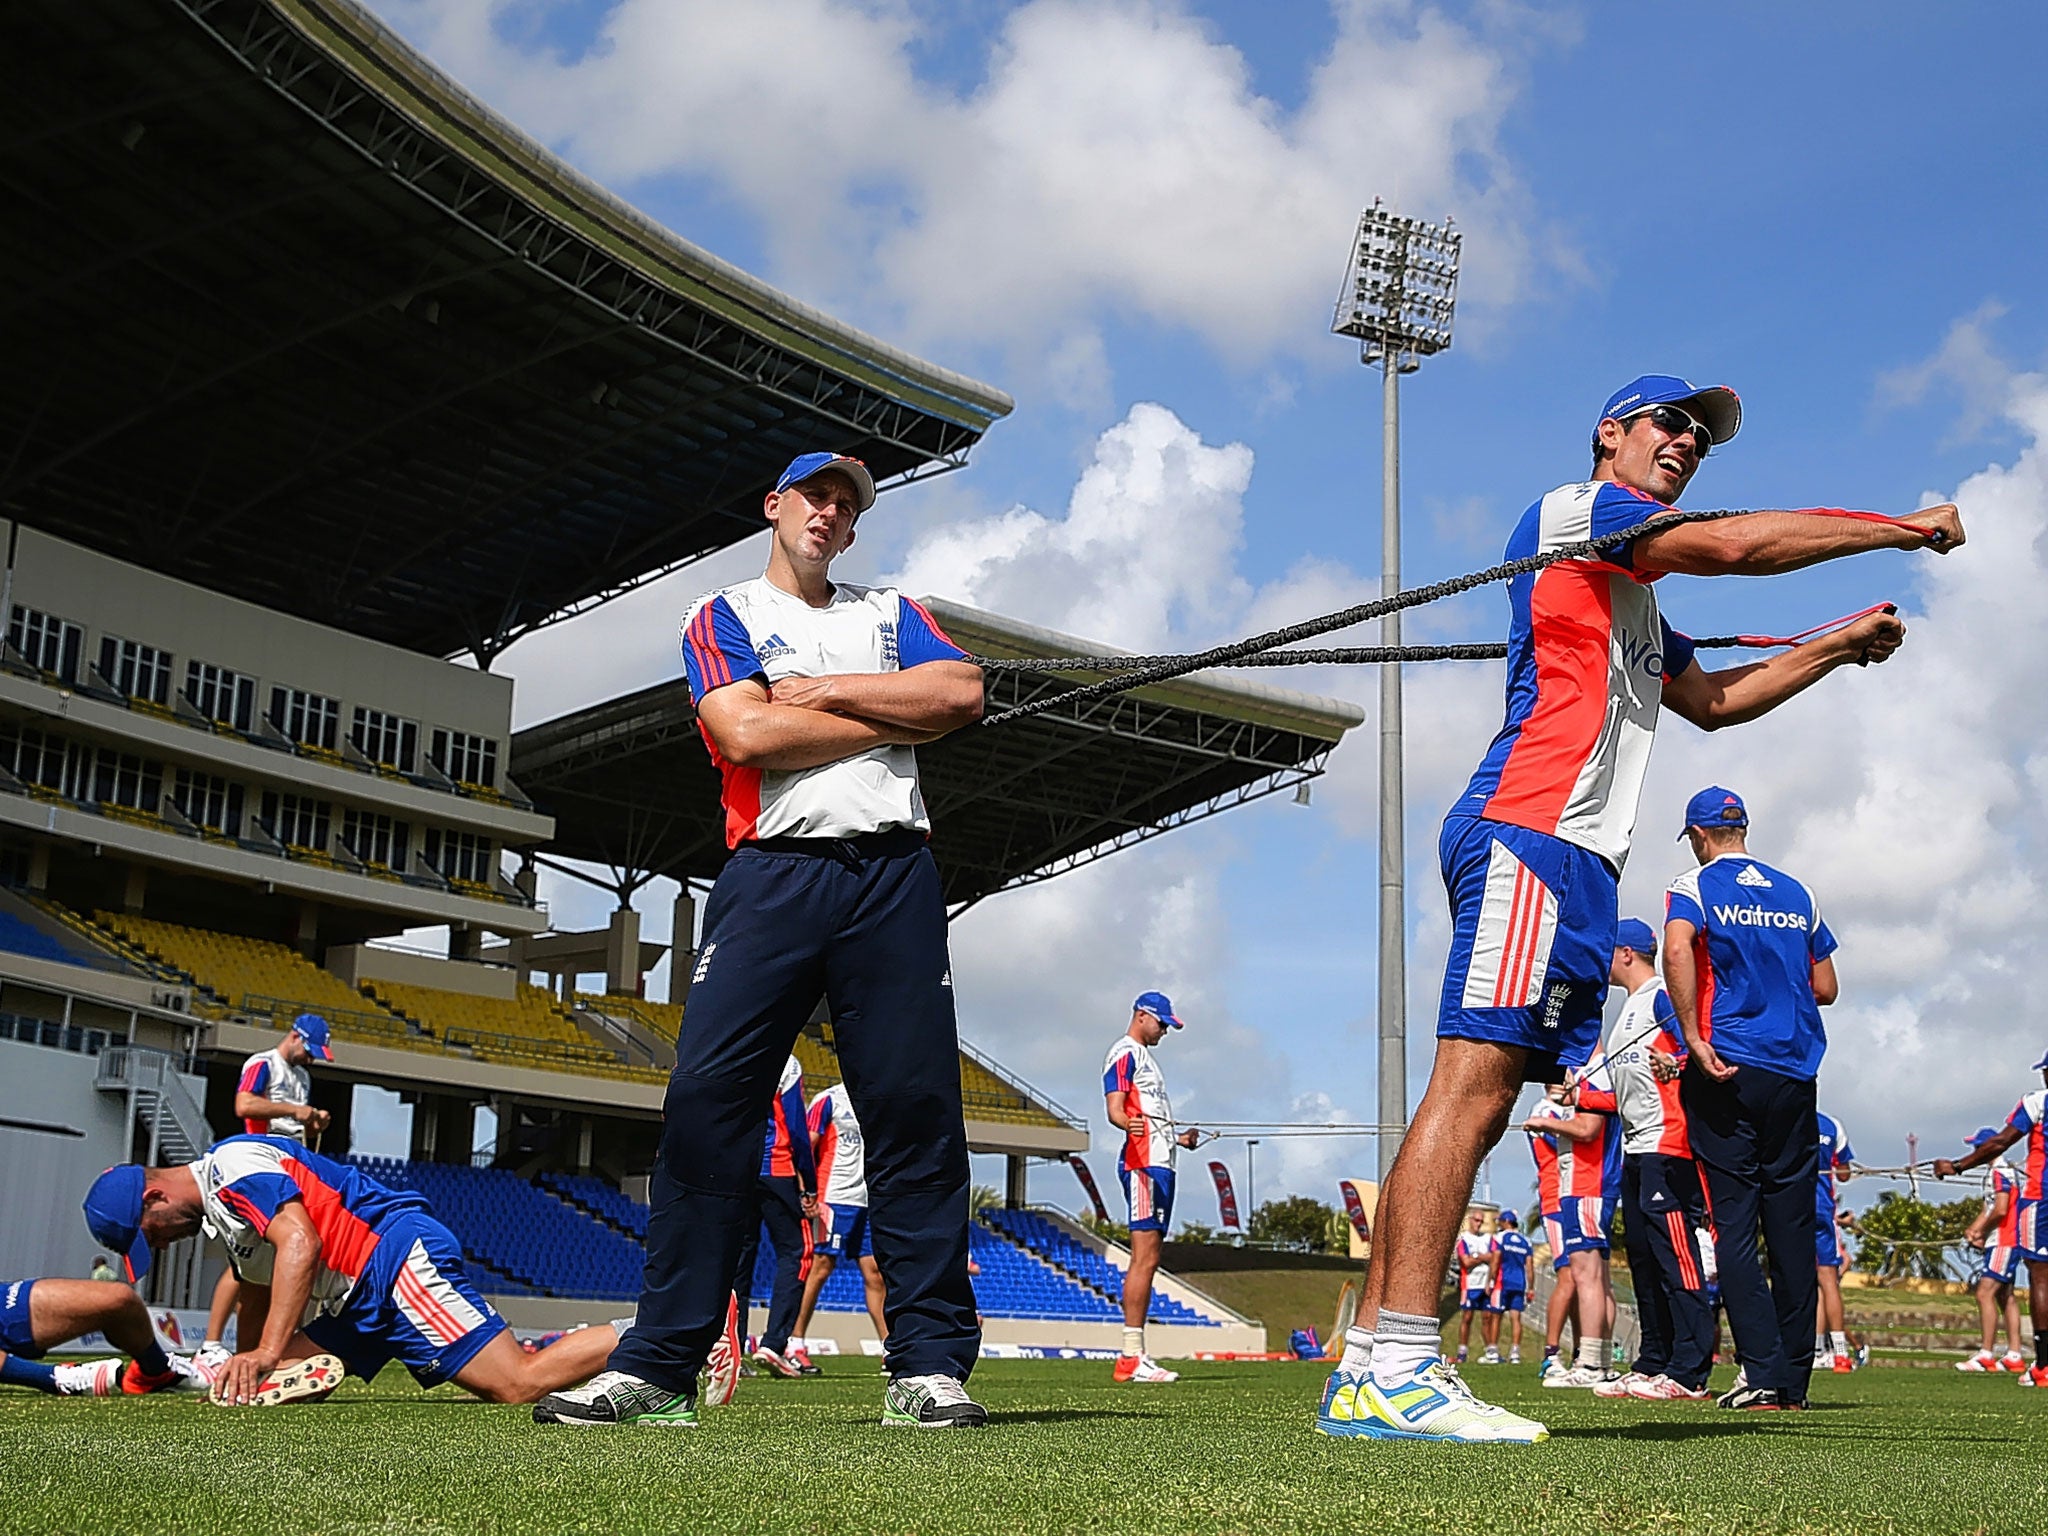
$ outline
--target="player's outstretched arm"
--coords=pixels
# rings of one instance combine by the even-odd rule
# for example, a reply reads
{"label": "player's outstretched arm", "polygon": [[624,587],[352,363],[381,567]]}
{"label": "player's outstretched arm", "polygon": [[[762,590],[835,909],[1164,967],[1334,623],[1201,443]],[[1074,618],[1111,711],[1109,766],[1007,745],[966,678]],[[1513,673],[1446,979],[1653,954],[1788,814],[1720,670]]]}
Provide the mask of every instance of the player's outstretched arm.
{"label": "player's outstretched arm", "polygon": [[983,712],[984,688],[981,669],[963,660],[934,660],[892,672],[785,678],[772,686],[771,697],[774,703],[850,716],[917,732],[922,739],[930,740],[978,720]]}
{"label": "player's outstretched arm", "polygon": [[302,1203],[294,1199],[280,1206],[263,1233],[276,1252],[270,1286],[244,1283],[240,1326],[258,1334],[254,1346],[242,1349],[224,1366],[212,1389],[215,1402],[244,1405],[253,1399],[265,1378],[277,1367],[297,1333],[310,1296],[322,1251],[322,1241]]}
{"label": "player's outstretched arm", "polygon": [[1758,662],[1709,673],[1694,661],[1662,688],[1663,705],[1704,730],[1715,730],[1757,719],[1845,664],[1883,663],[1901,646],[1905,633],[1905,625],[1893,613],[1870,613],[1837,631]]}
{"label": "player's outstretched arm", "polygon": [[1880,549],[1924,549],[1945,555],[1966,542],[1958,508],[1945,503],[1893,521],[1792,511],[1765,511],[1707,522],[1686,524],[1645,534],[1632,543],[1636,569],[1692,575],[1771,575],[1793,571],[1833,559]]}
{"label": "player's outstretched arm", "polygon": [[1973,1169],[1995,1160],[2022,1138],[2025,1132],[2009,1124],[1961,1159],[1936,1159],[1931,1167],[1936,1179],[1944,1179]]}
{"label": "player's outstretched arm", "polygon": [[793,771],[817,767],[861,754],[878,746],[913,745],[927,737],[918,732],[868,719],[798,706],[771,699],[768,688],[757,679],[744,679],[708,692],[697,707],[700,722],[727,763],[775,771]]}

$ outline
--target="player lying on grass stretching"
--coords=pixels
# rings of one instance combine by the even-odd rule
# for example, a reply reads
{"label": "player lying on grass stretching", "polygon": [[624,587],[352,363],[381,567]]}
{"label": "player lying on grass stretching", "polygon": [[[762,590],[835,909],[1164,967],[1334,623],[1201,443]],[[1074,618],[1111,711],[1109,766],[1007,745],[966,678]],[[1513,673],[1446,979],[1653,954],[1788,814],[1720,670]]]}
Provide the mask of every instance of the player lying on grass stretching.
{"label": "player lying on grass stretching", "polygon": [[211,1391],[215,1402],[234,1405],[269,1405],[327,1395],[347,1373],[367,1381],[392,1359],[403,1363],[423,1387],[452,1380],[490,1402],[527,1403],[594,1374],[619,1339],[616,1324],[578,1330],[532,1355],[524,1353],[464,1271],[459,1242],[417,1193],[387,1189],[355,1168],[277,1136],[240,1135],[224,1139],[190,1165],[148,1169],[131,1163],[110,1169],[97,1180],[84,1203],[89,1226],[98,1240],[127,1255],[133,1274],[146,1272],[153,1250],[205,1231],[223,1241],[242,1284],[239,1349],[219,1370]]}
{"label": "player lying on grass stretching", "polygon": [[[1541,1425],[1480,1402],[1440,1359],[1436,1295],[1480,1160],[1502,1134],[1523,1081],[1546,1081],[1587,1061],[1597,1040],[1617,924],[1617,892],[1661,706],[1708,730],[1758,718],[1845,663],[1884,660],[1900,645],[1905,628],[1893,615],[1873,612],[1824,637],[1755,663],[1709,673],[1695,662],[1692,642],[1662,621],[1651,584],[1666,573],[1770,575],[1877,548],[1955,550],[1964,540],[1957,509],[1941,505],[1902,519],[1771,511],[1653,529],[1588,559],[1566,559],[1511,582],[1505,722],[1442,829],[1439,854],[1454,919],[1431,1080],[1382,1189],[1374,1259],[1343,1359],[1326,1390],[1317,1428],[1341,1436],[1526,1443],[1546,1437]],[[1559,551],[1670,512],[1711,446],[1730,441],[1740,423],[1740,403],[1727,388],[1699,389],[1671,375],[1634,379],[1606,402],[1594,428],[1592,476],[1548,492],[1527,508],[1506,544],[1509,559]]]}
{"label": "player lying on grass stretching", "polygon": [[[156,1334],[143,1301],[132,1287],[118,1281],[59,1279],[0,1281],[0,1384],[17,1385],[56,1395],[110,1396],[116,1394],[140,1395],[169,1390],[204,1390],[204,1381],[186,1358],[166,1352]],[[54,1366],[43,1363],[42,1356],[62,1345],[97,1332],[132,1358],[109,1358]]]}

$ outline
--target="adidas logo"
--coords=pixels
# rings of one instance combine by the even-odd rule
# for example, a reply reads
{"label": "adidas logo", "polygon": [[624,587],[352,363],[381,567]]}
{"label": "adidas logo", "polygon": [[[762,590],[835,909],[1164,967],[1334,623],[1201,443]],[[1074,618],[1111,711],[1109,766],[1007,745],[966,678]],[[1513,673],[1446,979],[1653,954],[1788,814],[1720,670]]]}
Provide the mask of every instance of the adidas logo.
{"label": "adidas logo", "polygon": [[716,942],[705,944],[691,978],[692,986],[703,982],[709,970],[716,947]]}
{"label": "adidas logo", "polygon": [[769,637],[756,648],[756,657],[764,667],[775,659],[795,655],[795,648],[783,640],[779,634],[771,633]]}
{"label": "adidas logo", "polygon": [[1656,1191],[1651,1197],[1650,1203],[1661,1203],[1665,1200],[1665,1196],[1662,1191]]}
{"label": "adidas logo", "polygon": [[1736,877],[1736,883],[1745,886],[1767,889],[1772,888],[1773,883],[1767,878],[1752,864],[1747,864]]}

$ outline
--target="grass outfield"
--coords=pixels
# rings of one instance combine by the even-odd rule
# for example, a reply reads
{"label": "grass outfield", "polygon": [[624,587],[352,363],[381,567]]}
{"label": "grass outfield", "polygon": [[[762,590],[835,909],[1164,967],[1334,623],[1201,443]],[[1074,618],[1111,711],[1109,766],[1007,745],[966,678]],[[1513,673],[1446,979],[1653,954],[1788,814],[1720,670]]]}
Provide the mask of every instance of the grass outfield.
{"label": "grass outfield", "polygon": [[12,1533],[139,1529],[154,1533],[684,1531],[1001,1533],[1084,1530],[1138,1533],[1497,1530],[1712,1532],[2040,1532],[2048,1499],[2048,1393],[2017,1389],[2012,1378],[1882,1369],[1816,1379],[1812,1412],[1742,1416],[1706,1407],[1611,1403],[1537,1387],[1530,1366],[1469,1369],[1481,1391],[1546,1418],[1553,1438],[1536,1448],[1437,1447],[1323,1439],[1308,1427],[1325,1370],[1311,1365],[1190,1364],[1175,1388],[1115,1387],[1099,1362],[985,1362],[974,1384],[997,1419],[985,1432],[884,1430],[876,1422],[880,1384],[869,1361],[835,1358],[822,1379],[743,1382],[740,1400],[693,1431],[539,1429],[524,1410],[486,1407],[448,1388],[423,1396],[395,1369],[370,1386],[350,1382],[329,1404],[269,1411],[222,1411],[191,1399],[63,1400],[0,1388],[0,1528]]}

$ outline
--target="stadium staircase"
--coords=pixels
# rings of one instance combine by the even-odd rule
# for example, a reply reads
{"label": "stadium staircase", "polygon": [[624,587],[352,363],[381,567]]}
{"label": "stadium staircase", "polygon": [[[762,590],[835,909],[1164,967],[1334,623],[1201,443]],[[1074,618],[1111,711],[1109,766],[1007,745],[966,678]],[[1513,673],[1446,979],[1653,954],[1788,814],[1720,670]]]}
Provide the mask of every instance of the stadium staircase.
{"label": "stadium staircase", "polygon": [[176,1074],[176,1058],[156,1049],[112,1044],[98,1053],[95,1086],[100,1091],[130,1096],[138,1126],[145,1134],[147,1145],[146,1161],[153,1167],[194,1162],[215,1139],[202,1111]]}
{"label": "stadium staircase", "polygon": [[[1041,1213],[1030,1209],[988,1208],[979,1213],[981,1221],[1115,1306],[1120,1317],[1125,1271]],[[1148,1322],[1198,1326],[1220,1326],[1218,1321],[1155,1289],[1147,1315]]]}

